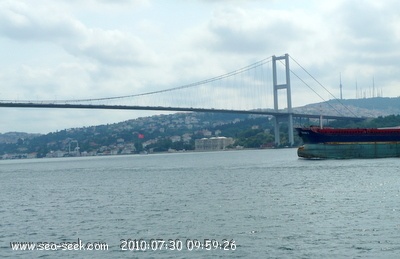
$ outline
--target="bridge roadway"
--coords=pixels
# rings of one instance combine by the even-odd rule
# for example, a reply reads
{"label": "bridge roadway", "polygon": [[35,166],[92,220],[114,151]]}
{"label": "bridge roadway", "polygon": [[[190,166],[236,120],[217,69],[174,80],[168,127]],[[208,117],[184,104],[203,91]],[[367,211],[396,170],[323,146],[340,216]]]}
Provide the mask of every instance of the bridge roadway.
{"label": "bridge roadway", "polygon": [[[252,114],[265,115],[270,115],[278,117],[285,117],[291,114],[293,117],[312,118],[320,118],[320,115],[307,114],[295,113],[290,113],[269,111],[253,110],[230,110],[222,109],[200,108],[191,108],[171,107],[149,106],[138,106],[116,105],[105,105],[83,104],[72,104],[50,103],[19,102],[0,102],[0,107],[19,108],[46,108],[69,109],[100,109],[123,110],[142,110],[165,111],[177,111],[200,112],[225,113]],[[362,120],[367,119],[362,117],[349,117],[343,116],[323,115],[323,119],[343,119]]]}

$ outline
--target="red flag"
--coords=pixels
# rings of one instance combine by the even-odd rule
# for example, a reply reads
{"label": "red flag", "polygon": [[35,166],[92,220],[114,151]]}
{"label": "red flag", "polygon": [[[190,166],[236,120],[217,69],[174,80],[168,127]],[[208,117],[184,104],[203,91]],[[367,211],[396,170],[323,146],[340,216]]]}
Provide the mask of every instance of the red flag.
{"label": "red flag", "polygon": [[144,139],[144,135],[139,133],[138,136],[139,139]]}

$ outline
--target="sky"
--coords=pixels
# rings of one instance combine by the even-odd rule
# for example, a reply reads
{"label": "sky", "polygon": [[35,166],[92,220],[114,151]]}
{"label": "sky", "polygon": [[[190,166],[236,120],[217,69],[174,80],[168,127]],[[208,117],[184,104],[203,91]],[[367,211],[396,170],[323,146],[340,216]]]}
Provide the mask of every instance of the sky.
{"label": "sky", "polygon": [[[373,83],[377,94],[389,97],[400,97],[400,75],[399,70],[400,44],[400,2],[395,0],[340,0],[324,1],[302,0],[139,0],[0,0],[0,100],[52,100],[94,98],[135,94],[166,89],[221,75],[274,55],[280,56],[287,53],[297,61],[332,93],[339,97],[340,76],[343,84],[343,98],[349,99],[364,96],[372,96],[371,90]],[[139,117],[161,114],[161,112],[14,108],[1,108],[0,133],[11,132],[47,133],[70,128],[114,123]],[[304,89],[292,85],[293,107],[322,101],[319,97]]]}

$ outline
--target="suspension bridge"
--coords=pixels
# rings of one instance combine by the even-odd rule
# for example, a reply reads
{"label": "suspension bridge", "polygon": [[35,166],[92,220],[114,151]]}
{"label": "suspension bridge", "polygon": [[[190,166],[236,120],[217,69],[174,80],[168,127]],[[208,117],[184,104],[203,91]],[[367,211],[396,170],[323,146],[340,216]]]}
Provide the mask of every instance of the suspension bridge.
{"label": "suspension bridge", "polygon": [[[364,119],[359,117],[343,104],[294,59],[286,53],[282,56],[272,56],[231,72],[218,76],[186,85],[160,90],[128,95],[97,98],[54,100],[0,100],[0,107],[29,108],[85,109],[143,110],[224,113],[233,113],[267,115],[275,117],[275,144],[280,145],[279,123],[287,121],[288,127],[289,144],[293,145],[293,118],[311,118],[338,119],[350,119],[357,120]],[[301,85],[305,86],[321,99],[326,101],[316,88],[322,89],[341,104],[343,108],[339,110],[332,105],[333,114],[311,114],[294,112],[292,106],[292,91],[291,74],[296,80],[296,86]],[[289,60],[296,64],[300,71],[314,82],[314,87],[295,71],[289,67]],[[281,109],[279,103],[284,103],[285,107]]]}

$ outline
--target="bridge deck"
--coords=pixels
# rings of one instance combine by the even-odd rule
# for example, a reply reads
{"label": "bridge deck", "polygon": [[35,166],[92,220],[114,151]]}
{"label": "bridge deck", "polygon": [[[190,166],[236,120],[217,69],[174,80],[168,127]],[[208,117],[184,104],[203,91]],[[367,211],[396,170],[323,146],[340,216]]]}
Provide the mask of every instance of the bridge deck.
{"label": "bridge deck", "polygon": [[[177,111],[200,112],[227,113],[249,114],[270,115],[278,117],[283,117],[287,116],[291,114],[293,117],[314,118],[319,118],[321,114],[310,114],[290,113],[270,111],[260,110],[234,110],[220,109],[198,108],[167,107],[153,106],[138,106],[116,105],[104,105],[82,104],[73,104],[39,103],[29,103],[7,102],[0,102],[0,107],[27,108],[45,108],[68,109],[100,109],[123,110],[143,110],[166,111]],[[324,119],[344,119],[363,120],[366,118],[360,117],[348,117],[344,116],[322,115]]]}

